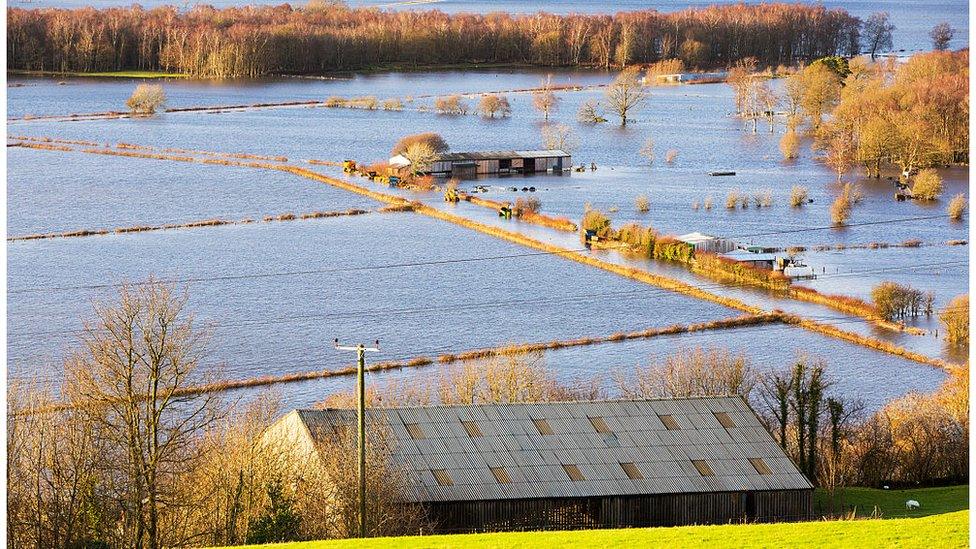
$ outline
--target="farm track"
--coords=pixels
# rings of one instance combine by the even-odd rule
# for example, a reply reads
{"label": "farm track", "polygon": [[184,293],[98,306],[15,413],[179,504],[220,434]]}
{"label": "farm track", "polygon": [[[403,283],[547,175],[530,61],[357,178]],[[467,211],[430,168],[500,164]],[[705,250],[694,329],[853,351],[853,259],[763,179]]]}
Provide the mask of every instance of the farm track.
{"label": "farm track", "polygon": [[[35,137],[31,138],[8,138],[8,146],[15,146],[63,151],[211,164],[278,170],[323,183],[385,203],[392,209],[408,209],[427,216],[484,233],[494,237],[590,266],[676,293],[715,303],[753,315],[780,314],[783,322],[818,333],[905,358],[916,362],[950,370],[956,365],[909,350],[879,339],[847,331],[832,325],[793,315],[771,312],[737,299],[716,294],[679,280],[604,260],[556,245],[543,242],[521,234],[437,209],[420,202],[369,189],[362,186],[298,166],[274,162],[245,161],[224,157],[215,158],[211,155],[191,156],[159,153],[144,149],[114,149],[91,147],[89,143],[71,143],[66,141]],[[886,323],[888,328],[897,329],[897,325]],[[869,318],[867,320],[877,323],[877,319]],[[821,296],[828,301],[829,296]]]}
{"label": "farm track", "polygon": [[364,215],[370,211],[359,209],[349,209],[334,211],[316,211],[297,214],[291,212],[274,215],[266,215],[258,219],[246,218],[238,220],[216,218],[182,223],[174,223],[158,225],[144,225],[121,227],[110,229],[83,229],[58,232],[32,234],[7,237],[7,242],[64,238],[71,238],[117,234],[125,234],[168,230],[255,224],[256,223],[285,222],[303,220]]}

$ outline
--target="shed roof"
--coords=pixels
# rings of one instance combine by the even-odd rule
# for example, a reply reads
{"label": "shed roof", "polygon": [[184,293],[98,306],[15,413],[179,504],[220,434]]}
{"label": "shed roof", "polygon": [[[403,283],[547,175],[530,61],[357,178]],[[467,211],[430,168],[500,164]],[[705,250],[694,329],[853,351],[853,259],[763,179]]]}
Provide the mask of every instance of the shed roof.
{"label": "shed roof", "polygon": [[561,150],[554,149],[552,150],[526,150],[504,151],[462,152],[443,153],[437,156],[436,161],[487,160],[510,159],[520,158],[524,159],[533,158],[551,158],[570,157],[571,155]]}
{"label": "shed roof", "polygon": [[[410,499],[422,502],[552,498],[761,490],[811,489],[811,484],[777,445],[741,397],[704,397],[677,399],[596,401],[368,409],[369,419],[386,422],[394,440],[394,462],[406,467],[415,481]],[[299,410],[295,412],[313,438],[329,429],[354,423],[355,410]],[[762,475],[749,460],[760,458],[770,472]],[[703,476],[696,463],[703,460],[715,476]]]}
{"label": "shed roof", "polygon": [[694,232],[686,234],[677,237],[677,240],[690,244],[693,244],[715,240],[719,237],[714,236],[698,232]]}
{"label": "shed roof", "polygon": [[745,250],[738,249],[721,255],[723,257],[736,261],[747,262],[770,261],[775,261],[778,256],[774,253],[756,253]]}

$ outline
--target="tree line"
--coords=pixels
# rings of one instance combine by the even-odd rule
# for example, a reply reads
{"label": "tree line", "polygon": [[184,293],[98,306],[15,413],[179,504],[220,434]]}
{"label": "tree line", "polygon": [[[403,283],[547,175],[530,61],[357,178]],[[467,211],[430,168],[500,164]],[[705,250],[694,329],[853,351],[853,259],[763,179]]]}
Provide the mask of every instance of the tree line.
{"label": "tree line", "polygon": [[891,59],[873,61],[860,57],[849,59],[833,56],[818,59],[786,76],[782,92],[773,92],[769,82],[774,75],[771,71],[757,72],[757,60],[747,58],[734,62],[727,81],[734,91],[736,111],[740,117],[751,122],[755,134],[760,117],[768,119],[770,132],[774,131],[777,114],[785,114],[786,130],[779,146],[785,159],[795,159],[799,153],[799,131],[802,124],[814,139],[814,148],[823,153],[823,160],[840,178],[856,167],[862,168],[868,177],[880,178],[883,166],[894,165],[907,177],[919,173],[913,198],[931,200],[938,197],[942,186],[924,169],[968,162],[969,142],[969,51],[965,49],[953,52],[939,50],[914,55],[904,64]]}
{"label": "tree line", "polygon": [[295,9],[289,5],[216,8],[200,5],[183,12],[172,6],[146,9],[136,5],[128,8],[8,9],[7,49],[10,69],[64,72],[143,70],[174,72],[202,77],[254,77],[270,74],[308,74],[389,66],[429,66],[474,63],[613,67],[676,58],[692,68],[726,67],[747,56],[767,65],[792,64],[829,55],[848,55],[859,51],[861,20],[840,9],[782,3],[752,6],[741,4],[684,10],[666,14],[648,10],[605,15],[504,14],[447,14],[437,11],[382,11],[375,9],[352,9],[339,5],[311,5]]}
{"label": "tree line", "polygon": [[916,55],[900,66],[889,62],[870,64],[858,59],[852,61],[833,77],[824,79],[823,104],[834,109],[830,122],[818,125],[816,133],[818,147],[823,149],[839,174],[855,166],[862,166],[870,177],[879,177],[882,164],[893,164],[906,174],[913,174],[920,169],[967,162],[969,150],[969,126],[968,49],[955,52],[938,51]]}

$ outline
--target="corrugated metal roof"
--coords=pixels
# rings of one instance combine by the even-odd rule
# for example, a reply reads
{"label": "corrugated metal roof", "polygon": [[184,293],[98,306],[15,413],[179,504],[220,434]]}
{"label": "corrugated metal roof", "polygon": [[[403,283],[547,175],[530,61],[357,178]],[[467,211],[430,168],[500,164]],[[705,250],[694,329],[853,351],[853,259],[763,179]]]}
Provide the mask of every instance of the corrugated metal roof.
{"label": "corrugated metal roof", "polygon": [[[463,406],[440,406],[367,411],[371,421],[386,421],[394,442],[394,462],[407,467],[417,485],[412,496],[415,501],[441,501],[681,493],[739,489],[744,486],[771,490],[812,488],[809,482],[779,448],[741,397],[695,398],[624,401],[530,403]],[[299,410],[298,415],[315,439],[355,419],[355,410]],[[633,462],[645,479],[630,480],[620,467],[621,462]],[[665,430],[656,415],[674,415],[682,429],[674,431]],[[704,459],[717,476],[704,479],[690,460]],[[500,485],[488,467],[505,466],[512,483]],[[761,457],[773,473],[759,476],[747,459]],[[455,483],[451,486],[439,485],[430,470],[443,469]],[[735,427],[723,428],[712,414],[725,411],[735,420]],[[460,421],[477,421],[483,436],[470,437]],[[404,424],[417,423],[427,437],[414,441]],[[546,419],[554,434],[540,435],[531,420]],[[570,480],[563,465],[574,465],[583,473],[584,480]],[[602,417],[613,433],[598,433],[590,418]]]}
{"label": "corrugated metal roof", "polygon": [[444,153],[437,156],[435,161],[441,162],[446,161],[455,161],[493,160],[523,158],[549,158],[570,157],[571,155],[561,150],[519,150],[513,151],[491,151],[469,152],[460,152]]}
{"label": "corrugated metal roof", "polygon": [[714,240],[718,237],[698,232],[693,232],[687,234],[681,235],[677,237],[677,240],[690,244],[694,244]]}
{"label": "corrugated metal roof", "polygon": [[739,249],[727,253],[721,254],[721,256],[731,260],[743,262],[756,261],[775,261],[778,256],[774,253],[755,253]]}

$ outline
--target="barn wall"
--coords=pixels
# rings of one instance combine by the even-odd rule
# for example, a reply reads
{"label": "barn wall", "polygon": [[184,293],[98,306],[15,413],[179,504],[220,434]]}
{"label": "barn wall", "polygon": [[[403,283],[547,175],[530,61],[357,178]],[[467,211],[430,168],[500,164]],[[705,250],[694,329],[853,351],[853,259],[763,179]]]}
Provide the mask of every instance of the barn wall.
{"label": "barn wall", "polygon": [[734,492],[581,498],[559,498],[462,502],[441,502],[428,504],[428,509],[437,526],[436,530],[443,533],[518,530],[669,526],[697,524],[719,524],[733,522],[772,522],[808,520],[812,515],[812,490],[789,490],[760,492]]}

